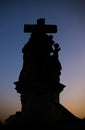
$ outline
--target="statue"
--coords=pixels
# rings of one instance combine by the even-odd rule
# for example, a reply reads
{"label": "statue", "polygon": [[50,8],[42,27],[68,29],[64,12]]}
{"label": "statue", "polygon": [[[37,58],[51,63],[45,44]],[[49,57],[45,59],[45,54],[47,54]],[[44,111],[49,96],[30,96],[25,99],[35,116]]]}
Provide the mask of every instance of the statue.
{"label": "statue", "polygon": [[[53,36],[51,35],[46,34],[45,32],[52,33],[56,31],[57,31],[57,27],[54,25],[45,25],[45,20],[43,19],[38,19],[37,24],[39,25],[25,25],[25,31],[27,32],[26,26],[27,28],[28,26],[28,33],[30,29],[31,33],[32,32],[31,36],[29,40],[25,46],[24,46],[22,50],[23,54],[23,67],[20,74],[19,78],[19,82],[14,83],[20,83],[20,85],[16,86],[17,91],[21,91],[20,88],[23,89],[23,88],[30,89],[35,89],[35,86],[41,90],[41,88],[46,90],[47,88],[51,90],[54,88],[56,89],[56,84],[59,84],[61,71],[61,65],[58,59],[58,51],[60,51],[60,49],[59,44],[55,43],[53,40]],[[53,47],[52,49],[53,45],[54,46],[54,50],[53,51]],[[54,30],[52,29],[53,27],[54,29]]]}
{"label": "statue", "polygon": [[[22,50],[23,56],[23,66],[19,76],[18,81],[14,82],[14,83],[16,86],[15,90],[16,89],[19,94],[20,92],[21,99],[22,109],[20,113],[15,113],[17,114],[13,117],[17,119],[15,120],[17,121],[13,122],[14,126],[23,124],[24,126],[26,125],[31,126],[36,122],[37,125],[41,124],[42,125],[48,125],[48,126],[52,125],[52,123],[56,125],[58,119],[59,120],[67,120],[65,119],[79,120],[59,103],[59,97],[60,91],[61,93],[65,86],[66,85],[61,84],[60,81],[61,69],[62,69],[58,54],[61,48],[60,48],[58,43],[55,43],[53,40],[53,36],[51,35],[46,34],[49,33],[56,33],[57,31],[57,26],[55,25],[45,25],[45,19],[41,18],[37,20],[37,25],[25,25],[24,27],[24,31],[27,32],[31,32],[31,35],[28,42],[25,44]],[[9,120],[6,121],[9,122]]]}

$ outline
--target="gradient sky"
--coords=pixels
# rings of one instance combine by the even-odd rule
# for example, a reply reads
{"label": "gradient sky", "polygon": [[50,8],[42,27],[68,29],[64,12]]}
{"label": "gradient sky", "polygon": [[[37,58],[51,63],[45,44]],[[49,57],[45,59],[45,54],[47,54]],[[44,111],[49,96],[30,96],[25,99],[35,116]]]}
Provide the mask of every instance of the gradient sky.
{"label": "gradient sky", "polygon": [[53,34],[54,38],[54,41],[59,43],[61,50],[59,53],[59,58],[62,66],[61,77],[61,83],[65,84],[67,86],[64,90],[60,95],[60,103],[64,106],[76,116],[81,118],[85,117],[85,56],[85,4],[85,0],[34,0],[0,0],[0,119],[4,120],[9,117],[8,116],[16,113],[16,111],[20,111],[21,110],[20,95],[16,92],[15,87],[16,86],[12,83],[18,80],[19,74],[22,68],[22,53],[21,51],[26,42],[28,41],[30,34],[28,34],[24,33],[24,24],[35,24],[38,18],[45,18],[47,24],[56,24],[58,27],[58,32],[55,34]]}

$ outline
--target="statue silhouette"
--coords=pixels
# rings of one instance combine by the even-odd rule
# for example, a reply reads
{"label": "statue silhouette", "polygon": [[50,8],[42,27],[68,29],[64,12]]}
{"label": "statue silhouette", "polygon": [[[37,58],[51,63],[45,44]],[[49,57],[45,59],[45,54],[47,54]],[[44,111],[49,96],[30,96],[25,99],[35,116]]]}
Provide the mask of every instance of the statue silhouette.
{"label": "statue silhouette", "polygon": [[58,126],[58,120],[80,120],[71,113],[59,103],[59,96],[60,92],[64,89],[65,85],[61,84],[60,81],[61,69],[62,69],[58,54],[60,50],[59,44],[54,42],[53,40],[53,36],[51,35],[46,34],[49,33],[56,33],[57,31],[57,26],[55,25],[45,25],[45,19],[41,18],[37,20],[37,24],[33,25],[25,25],[24,27],[24,31],[27,32],[31,32],[31,35],[28,42],[25,44],[22,50],[23,56],[23,66],[21,71],[19,77],[18,81],[14,82],[15,83],[17,92],[20,93],[21,97],[22,110],[6,120],[7,126],[10,126],[10,120],[13,119],[12,121],[12,125],[16,126],[17,125],[24,125],[30,126],[36,123],[37,127],[40,123],[42,127],[46,125],[50,127],[53,123],[55,125],[53,126]]}

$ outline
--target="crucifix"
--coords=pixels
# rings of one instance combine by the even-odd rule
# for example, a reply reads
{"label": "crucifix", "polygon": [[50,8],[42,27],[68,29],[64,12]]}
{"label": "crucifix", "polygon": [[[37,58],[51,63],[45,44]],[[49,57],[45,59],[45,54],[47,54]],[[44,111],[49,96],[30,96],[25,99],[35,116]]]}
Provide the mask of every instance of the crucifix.
{"label": "crucifix", "polygon": [[41,32],[46,33],[56,33],[57,31],[57,26],[56,25],[52,25],[46,24],[45,26],[45,19],[43,18],[41,18],[37,20],[37,24],[25,24],[24,27],[24,31],[25,33],[30,32],[36,32],[43,33]]}

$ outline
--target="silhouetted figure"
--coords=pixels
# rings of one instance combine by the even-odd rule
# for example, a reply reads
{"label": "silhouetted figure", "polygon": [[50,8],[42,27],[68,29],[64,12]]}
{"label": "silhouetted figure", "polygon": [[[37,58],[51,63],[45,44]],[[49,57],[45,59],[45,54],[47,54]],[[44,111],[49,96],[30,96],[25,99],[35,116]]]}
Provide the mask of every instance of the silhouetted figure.
{"label": "silhouetted figure", "polygon": [[6,120],[6,121],[9,127],[9,122],[13,122],[11,124],[15,126],[18,125],[25,125],[29,126],[29,127],[35,123],[37,126],[42,125],[40,126],[45,126],[45,125],[49,126],[53,125],[58,126],[58,120],[80,120],[76,117],[65,108],[59,103],[59,95],[62,91],[65,86],[64,85],[60,83],[60,79],[61,69],[62,69],[61,64],[59,60],[58,53],[60,50],[59,44],[54,42],[53,40],[53,36],[51,35],[46,34],[49,33],[56,33],[57,31],[57,26],[55,25],[45,25],[45,19],[41,19],[43,18],[37,20],[37,25],[25,25],[24,30],[26,32],[31,32],[31,36],[30,36],[29,40],[23,48],[22,50],[23,56],[23,66],[19,76],[19,78],[17,82],[15,82],[17,92],[21,94],[21,97],[22,111],[17,113]]}

